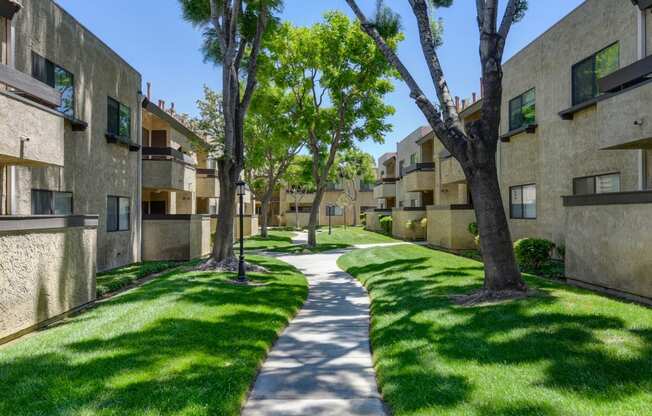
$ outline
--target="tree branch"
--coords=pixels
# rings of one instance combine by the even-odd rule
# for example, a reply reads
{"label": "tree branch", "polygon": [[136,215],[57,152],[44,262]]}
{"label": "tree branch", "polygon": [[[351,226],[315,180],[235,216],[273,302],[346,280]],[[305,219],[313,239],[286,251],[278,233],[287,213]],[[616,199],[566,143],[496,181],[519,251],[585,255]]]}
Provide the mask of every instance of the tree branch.
{"label": "tree branch", "polygon": [[479,30],[482,30],[484,23],[485,4],[485,0],[476,0],[477,19],[478,25]]}
{"label": "tree branch", "polygon": [[519,0],[509,0],[508,4],[499,29],[499,34],[502,39],[501,42],[501,55],[506,40],[512,25],[514,22],[518,10]]}
{"label": "tree branch", "polygon": [[261,6],[257,22],[257,26],[250,54],[247,71],[247,82],[241,104],[241,111],[246,112],[250,104],[257,81],[256,73],[257,69],[258,57],[261,47],[262,39],[267,23],[267,13],[268,11],[266,6]]}

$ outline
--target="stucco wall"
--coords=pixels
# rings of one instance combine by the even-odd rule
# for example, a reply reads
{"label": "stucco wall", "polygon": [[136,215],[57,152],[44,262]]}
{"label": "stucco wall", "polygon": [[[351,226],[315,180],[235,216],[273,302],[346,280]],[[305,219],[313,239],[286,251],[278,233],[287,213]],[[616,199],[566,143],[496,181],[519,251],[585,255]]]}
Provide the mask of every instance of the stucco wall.
{"label": "stucco wall", "polygon": [[[397,163],[396,161],[397,177],[400,175],[400,166],[402,160],[404,169],[410,166],[410,156],[413,154],[417,154],[417,161],[421,152],[417,141],[428,133],[430,129],[425,127],[420,127],[413,132],[397,144]],[[417,192],[407,192],[405,177],[398,181],[397,180],[396,189],[397,206],[409,207],[412,206],[411,200],[416,200],[416,206],[422,206],[421,193]]]}
{"label": "stucco wall", "polygon": [[196,192],[196,182],[195,178],[196,172],[195,168],[179,161],[175,160],[143,160],[143,188],[173,190]]}
{"label": "stucco wall", "polygon": [[189,219],[143,219],[143,260],[177,260],[182,261],[200,257],[210,254],[211,244],[211,219],[207,216],[194,215]]}
{"label": "stucco wall", "polygon": [[568,229],[566,240],[566,273],[569,278],[592,284],[649,298],[652,302],[652,258],[651,254],[652,242],[652,204],[636,204],[634,205],[619,205],[572,207],[567,208],[568,216],[565,225]]}
{"label": "stucco wall", "polygon": [[647,147],[652,146],[652,113],[649,105],[652,101],[652,83],[645,84],[624,92],[602,101],[597,104],[598,138],[598,147],[603,148],[635,148],[644,142]]}
{"label": "stucco wall", "polygon": [[95,297],[96,241],[96,230],[91,228],[77,227],[52,230],[36,230],[0,233],[0,251],[3,259],[0,263],[0,339],[32,326],[38,323],[92,301]]}
{"label": "stucco wall", "polygon": [[620,66],[624,66],[636,61],[636,8],[629,2],[618,0],[588,0],[568,16],[510,59],[504,66],[504,88],[501,133],[508,131],[508,109],[510,100],[534,87],[536,91],[536,118],[539,126],[535,134],[522,134],[512,137],[510,143],[500,143],[498,156],[503,200],[509,216],[509,187],[534,183],[537,187],[537,220],[509,220],[513,239],[531,236],[542,237],[562,244],[567,234],[565,227],[565,210],[560,196],[572,194],[572,178],[596,174],[621,172],[621,190],[635,190],[637,183],[637,156],[635,151],[600,150],[598,143],[599,123],[595,106],[576,114],[573,121],[562,120],[557,113],[571,106],[571,67],[576,63],[616,41],[620,41]]}
{"label": "stucco wall", "polygon": [[31,103],[27,100],[0,93],[0,114],[12,116],[3,117],[0,126],[0,162],[9,163],[34,165],[45,164],[64,166],[64,119],[58,114]]}
{"label": "stucco wall", "polygon": [[[89,124],[86,131],[73,132],[69,122],[65,122],[64,168],[62,173],[56,168],[35,169],[32,182],[23,185],[28,189],[34,188],[73,192],[75,214],[99,214],[100,221],[98,229],[97,262],[98,269],[102,270],[138,261],[139,244],[137,240],[138,214],[138,166],[140,158],[139,152],[130,152],[126,146],[107,143],[105,136],[107,128],[107,97],[111,96],[132,109],[131,126],[132,140],[137,142],[140,132],[137,122],[140,109],[138,92],[141,86],[141,75],[101,41],[50,0],[25,0],[23,9],[16,15],[16,69],[31,75],[31,52],[36,52],[73,73],[75,84],[75,116]],[[106,221],[107,199],[109,195],[131,198],[131,231],[108,234]],[[50,188],[51,178],[62,178],[57,189]]]}
{"label": "stucco wall", "polygon": [[383,230],[382,225],[381,227],[380,221],[381,217],[387,216],[391,216],[391,211],[388,211],[384,213],[378,212],[368,212],[365,214],[366,218],[366,224],[365,228],[368,230],[378,232],[382,232]]}
{"label": "stucco wall", "polygon": [[426,240],[427,227],[425,228],[421,227],[420,224],[416,224],[414,230],[408,229],[406,225],[408,221],[419,221],[424,218],[427,218],[427,214],[426,210],[418,211],[407,211],[398,209],[394,209],[392,212],[393,223],[392,224],[392,235],[398,238],[409,240]]}
{"label": "stucco wall", "polygon": [[450,249],[472,249],[476,248],[473,235],[468,232],[468,225],[475,221],[475,214],[473,210],[452,210],[445,207],[428,207],[427,214],[428,221],[427,226],[427,239],[429,243],[433,245]]}

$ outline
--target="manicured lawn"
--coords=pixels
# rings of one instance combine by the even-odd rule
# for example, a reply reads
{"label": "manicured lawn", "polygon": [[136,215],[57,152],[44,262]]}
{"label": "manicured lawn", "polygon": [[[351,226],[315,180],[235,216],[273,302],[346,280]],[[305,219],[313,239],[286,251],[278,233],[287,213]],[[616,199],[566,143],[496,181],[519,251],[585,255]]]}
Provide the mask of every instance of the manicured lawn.
{"label": "manicured lawn", "polygon": [[292,239],[297,232],[292,231],[270,230],[267,238],[263,238],[259,236],[248,237],[245,241],[245,249],[262,249],[274,252],[280,252],[294,254],[308,254],[321,252],[350,247],[355,244],[367,244],[390,243],[399,241],[387,236],[367,231],[360,227],[333,227],[331,236],[328,233],[328,227],[323,227],[317,231],[317,248],[309,249],[302,245],[293,244]]}
{"label": "manicured lawn", "polygon": [[462,307],[452,304],[448,295],[469,292],[482,286],[482,263],[412,245],[354,251],[340,258],[340,266],[358,278],[369,289],[372,300],[372,344],[379,383],[384,397],[397,415],[641,415],[652,413],[652,309],[622,302],[546,280],[528,276],[528,284],[538,289],[539,295],[524,300],[488,306]]}
{"label": "manicured lawn", "polygon": [[179,266],[180,262],[164,261],[152,261],[146,262],[138,263],[118,268],[97,274],[97,283],[96,288],[97,296],[100,297],[108,293],[118,290],[127,286],[144,277],[170,269]]}
{"label": "manicured lawn", "polygon": [[266,352],[307,296],[307,285],[304,277],[292,267],[277,260],[259,256],[251,256],[247,259],[267,267],[272,274],[251,274],[252,278],[266,285],[242,287],[226,282],[230,275],[223,273],[191,272],[172,272],[143,286],[115,297],[70,321],[0,348],[0,415],[237,415]]}

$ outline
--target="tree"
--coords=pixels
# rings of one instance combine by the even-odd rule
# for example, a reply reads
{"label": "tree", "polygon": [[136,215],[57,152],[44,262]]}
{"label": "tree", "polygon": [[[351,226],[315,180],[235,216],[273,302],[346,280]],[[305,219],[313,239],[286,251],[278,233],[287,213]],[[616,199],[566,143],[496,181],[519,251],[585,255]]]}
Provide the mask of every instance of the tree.
{"label": "tree", "polygon": [[219,219],[211,258],[209,264],[214,265],[234,260],[233,243],[233,229],[236,201],[236,183],[240,180],[244,164],[244,121],[257,84],[258,57],[262,48],[263,37],[270,22],[270,17],[280,4],[280,0],[179,0],[186,20],[204,29],[204,51],[206,59],[219,64],[222,69],[222,113],[224,120],[224,126],[221,150],[218,159],[218,177],[220,186]]}
{"label": "tree", "polygon": [[371,22],[358,6],[356,0],[346,0],[360,22],[362,27],[397,71],[410,90],[410,96],[425,116],[440,141],[461,165],[470,188],[476,213],[485,268],[484,289],[471,296],[473,300],[510,296],[515,292],[522,293],[528,291],[515,260],[510,233],[500,192],[496,164],[496,154],[499,132],[502,92],[502,61],[505,43],[512,24],[521,18],[527,7],[527,0],[508,0],[501,22],[498,27],[498,16],[499,0],[476,0],[477,21],[480,40],[479,52],[482,72],[483,105],[480,119],[470,124],[466,133],[450,91],[437,52],[439,37],[433,17],[433,8],[450,6],[454,0],[408,0],[416,20],[419,31],[421,47],[435,88],[439,107],[430,101],[383,34],[387,26],[395,27],[400,18],[379,0],[376,15],[382,18]]}
{"label": "tree", "polygon": [[[339,11],[325,14],[325,21],[308,28],[298,28],[286,23],[281,27],[271,43],[269,59],[275,67],[275,84],[286,86],[292,92],[299,117],[307,132],[307,146],[312,158],[312,172],[316,187],[315,198],[310,214],[308,244],[311,248],[316,246],[316,230],[320,206],[328,181],[329,174],[339,151],[353,146],[355,142],[370,139],[380,143],[391,127],[384,119],[395,110],[383,102],[383,97],[394,89],[390,79],[395,73],[376,46],[364,33],[359,26]],[[395,48],[401,37],[397,34],[387,39],[391,48]]]}
{"label": "tree", "polygon": [[[349,205],[359,201],[360,189],[363,184],[370,184],[374,182],[376,178],[376,171],[375,162],[373,156],[356,148],[350,148],[340,153],[335,164],[338,171],[338,176],[342,179],[344,190],[344,194],[349,201]],[[354,217],[354,225],[357,225],[357,218]]]}
{"label": "tree", "polygon": [[304,198],[310,193],[314,193],[316,188],[312,174],[312,158],[304,155],[300,155],[295,157],[286,172],[283,182],[285,184],[287,193],[292,199],[294,204],[295,220],[296,227],[299,228],[299,205]]}
{"label": "tree", "polygon": [[245,178],[257,200],[261,201],[261,237],[268,237],[268,220],[270,204],[274,191],[278,188],[279,182],[295,157],[303,147],[304,142],[302,132],[298,127],[291,109],[291,101],[284,90],[269,84],[260,86],[254,96],[252,107],[245,121],[245,156],[247,167],[245,171]]}

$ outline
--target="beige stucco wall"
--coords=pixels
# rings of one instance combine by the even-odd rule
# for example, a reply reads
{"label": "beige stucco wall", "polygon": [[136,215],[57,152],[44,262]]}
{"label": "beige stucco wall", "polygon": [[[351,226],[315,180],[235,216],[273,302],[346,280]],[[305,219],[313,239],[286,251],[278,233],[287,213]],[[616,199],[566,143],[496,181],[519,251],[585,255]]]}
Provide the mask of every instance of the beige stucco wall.
{"label": "beige stucco wall", "polygon": [[376,232],[382,232],[383,230],[380,221],[381,217],[387,216],[391,216],[391,210],[384,212],[368,212],[365,214],[366,218],[366,224],[365,229]]}
{"label": "beige stucco wall", "polygon": [[219,195],[219,182],[218,178],[205,175],[197,175],[196,183],[196,187],[197,197],[204,198],[217,198]]}
{"label": "beige stucco wall", "polygon": [[143,188],[159,189],[175,191],[175,190],[192,192],[196,192],[196,169],[188,164],[175,160],[143,160]]}
{"label": "beige stucco wall", "polygon": [[571,106],[571,66],[616,41],[620,41],[620,67],[636,61],[636,9],[631,3],[618,0],[588,0],[568,16],[510,59],[504,66],[504,89],[501,134],[508,130],[508,104],[511,99],[534,87],[536,91],[536,113],[538,128],[535,134],[522,134],[512,137],[510,143],[500,143],[498,159],[504,205],[509,215],[509,187],[533,183],[537,185],[537,220],[509,220],[513,239],[531,236],[541,237],[562,243],[566,237],[565,220],[566,213],[560,196],[572,194],[572,178],[614,172],[621,172],[621,190],[635,190],[637,185],[637,155],[635,151],[600,150],[598,142],[600,122],[595,106],[578,113],[572,121],[562,120],[557,113]]}
{"label": "beige stucco wall", "polygon": [[[244,232],[244,237],[248,237],[259,233],[259,221],[257,216],[248,215],[243,218]],[[240,237],[240,233],[239,216],[234,217],[234,238],[237,239]]]}
{"label": "beige stucco wall", "polygon": [[432,206],[428,207],[427,214],[428,221],[427,226],[427,239],[429,243],[433,245],[450,249],[472,249],[476,248],[473,235],[468,232],[468,225],[475,221],[475,214],[473,210],[452,210],[447,207],[436,207]]}
{"label": "beige stucco wall", "polygon": [[[428,134],[430,129],[426,127],[420,127],[413,132],[397,144],[397,163],[396,161],[397,176],[398,178],[401,162],[403,162],[404,169],[410,166],[410,158],[412,154],[416,154],[419,161],[420,155],[420,148],[416,141]],[[397,207],[408,207],[412,206],[412,200],[416,201],[415,206],[422,206],[421,193],[417,192],[407,192],[405,176],[396,182],[396,189]]]}
{"label": "beige stucco wall", "polygon": [[55,112],[51,111],[32,103],[28,100],[0,93],[0,114],[6,115],[0,123],[0,163],[24,164],[37,166],[43,164],[63,166],[64,162],[64,119]]}
{"label": "beige stucco wall", "polygon": [[0,251],[3,259],[0,263],[0,339],[92,301],[95,297],[96,241],[96,230],[92,228],[75,227],[71,228],[51,230],[37,230],[0,233]]}
{"label": "beige stucco wall", "polygon": [[597,145],[601,148],[635,148],[643,144],[647,147],[652,147],[652,114],[649,109],[652,102],[652,82],[641,86],[614,96],[598,103],[596,118],[598,122],[598,141]]}
{"label": "beige stucco wall", "polygon": [[652,204],[636,204],[634,205],[620,205],[573,207],[567,208],[568,216],[564,224],[568,229],[566,240],[566,273],[569,278],[600,286],[649,298],[652,302],[652,258],[651,254],[652,242]]}
{"label": "beige stucco wall", "polygon": [[[50,0],[25,0],[23,9],[16,15],[16,69],[31,75],[31,52],[36,52],[73,73],[75,84],[75,116],[89,124],[84,132],[73,132],[69,122],[65,122],[64,169],[54,168],[32,169],[32,179],[26,179],[18,185],[28,201],[31,188],[73,192],[75,214],[98,214],[100,219],[97,235],[97,267],[102,270],[134,262],[139,260],[138,224],[138,166],[140,159],[138,152],[130,152],[126,146],[107,143],[105,136],[107,128],[107,97],[111,96],[132,109],[132,140],[137,141],[140,129],[137,123],[140,108],[138,92],[141,86],[141,75],[101,41]],[[108,233],[106,221],[107,199],[109,195],[131,198],[131,230],[124,232]],[[58,187],[51,187],[55,181]]]}
{"label": "beige stucco wall", "polygon": [[414,230],[408,229],[406,225],[407,222],[413,220],[419,221],[424,218],[427,218],[427,214],[426,210],[418,211],[408,211],[397,209],[393,209],[392,214],[393,221],[392,228],[392,235],[398,238],[409,240],[426,240],[427,227],[424,228],[417,224]]}
{"label": "beige stucco wall", "polygon": [[172,219],[156,220],[144,219],[143,224],[143,260],[177,260],[182,261],[200,257],[210,254],[211,246],[211,220],[209,216],[194,215],[189,219]]}

